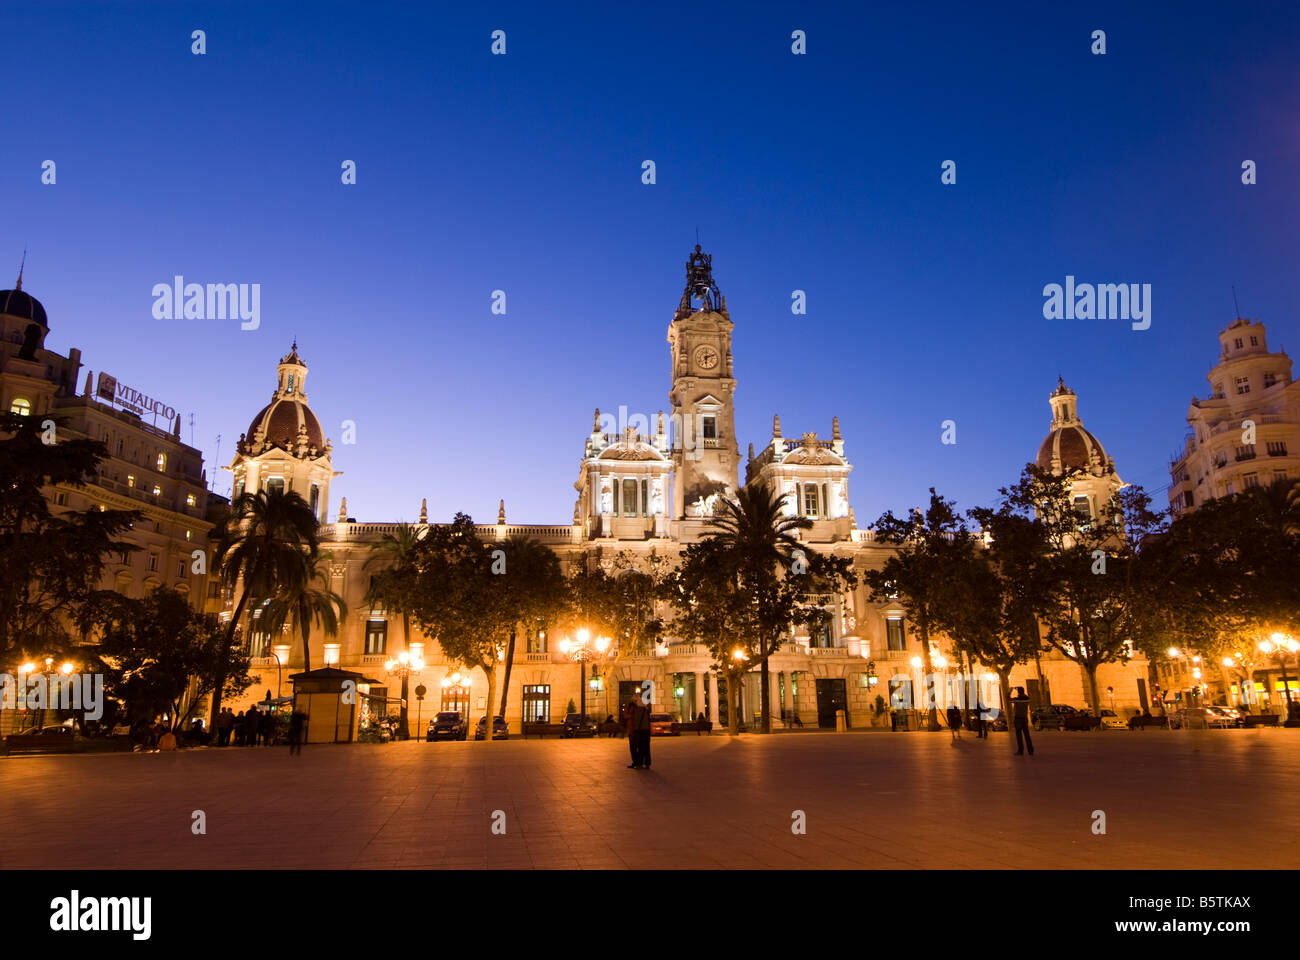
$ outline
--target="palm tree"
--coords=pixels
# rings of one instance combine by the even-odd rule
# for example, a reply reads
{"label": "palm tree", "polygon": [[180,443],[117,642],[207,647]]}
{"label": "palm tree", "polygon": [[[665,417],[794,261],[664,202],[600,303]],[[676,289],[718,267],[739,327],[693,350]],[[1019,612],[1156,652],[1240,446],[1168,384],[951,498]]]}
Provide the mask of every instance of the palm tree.
{"label": "palm tree", "polygon": [[[417,546],[427,531],[427,526],[401,523],[394,532],[385,533],[371,548],[371,556],[366,559],[364,569],[380,566],[379,572],[373,575],[364,600],[371,606],[381,605],[384,610],[400,612],[402,617],[404,650],[409,652],[410,634],[409,589],[416,572],[415,553]],[[409,739],[408,708],[408,675],[403,671],[401,695],[401,731],[404,739]]]}
{"label": "palm tree", "polygon": [[[274,634],[291,624],[302,636],[305,669],[310,671],[309,639],[313,623],[320,625],[326,636],[337,636],[340,620],[347,615],[346,602],[329,585],[328,570],[320,568],[320,562],[331,558],[329,553],[303,553],[302,558],[303,569],[301,578],[296,577],[286,582],[267,607],[265,613],[268,631]],[[314,586],[319,581],[323,586]]]}
{"label": "palm tree", "polygon": [[214,565],[224,586],[233,590],[242,584],[239,599],[230,618],[220,656],[210,712],[209,729],[214,729],[219,712],[228,663],[229,651],[245,608],[251,600],[262,603],[305,582],[307,573],[304,557],[314,556],[318,548],[318,522],[309,504],[298,493],[262,490],[255,493],[244,493],[234,500],[230,514],[222,528],[214,556]]}
{"label": "palm tree", "polygon": [[[807,517],[787,514],[785,510],[786,496],[764,485],[754,484],[740,489],[734,497],[721,501],[721,512],[710,520],[711,530],[702,538],[717,543],[733,558],[737,575],[743,582],[758,583],[772,576],[777,568],[788,564],[802,547],[794,531],[810,529],[813,524]],[[768,656],[773,652],[760,645],[761,708],[763,733],[771,733],[770,689]]]}

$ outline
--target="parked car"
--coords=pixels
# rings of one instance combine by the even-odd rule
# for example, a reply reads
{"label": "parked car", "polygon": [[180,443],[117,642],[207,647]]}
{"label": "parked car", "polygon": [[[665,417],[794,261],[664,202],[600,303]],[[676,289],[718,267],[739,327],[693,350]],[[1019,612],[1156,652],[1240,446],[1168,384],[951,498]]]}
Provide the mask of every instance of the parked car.
{"label": "parked car", "polygon": [[1108,709],[1104,709],[1100,712],[1101,726],[1104,729],[1125,729],[1129,724],[1121,717],[1113,711]]}
{"label": "parked car", "polygon": [[651,736],[660,736],[673,735],[672,726],[674,719],[669,713],[650,714]]}
{"label": "parked car", "polygon": [[567,738],[595,736],[597,730],[597,722],[592,718],[584,714],[574,713],[568,713],[563,723],[562,736]]}
{"label": "parked car", "polygon": [[1133,730],[1149,726],[1164,727],[1168,727],[1168,718],[1164,715],[1153,715],[1149,713],[1136,714],[1128,719],[1128,726],[1130,730]]}
{"label": "parked car", "polygon": [[8,752],[27,752],[31,751],[50,752],[75,752],[85,748],[71,725],[48,725],[41,727],[34,727],[16,734],[9,735],[4,739]]}
{"label": "parked car", "polygon": [[[508,726],[504,717],[499,716],[493,718],[493,731],[492,736],[494,740],[504,740],[508,739]],[[481,717],[476,727],[475,740],[477,741],[484,740],[486,735],[486,728],[487,716]]]}
{"label": "parked car", "polygon": [[1236,728],[1245,725],[1240,711],[1235,708],[1221,705],[1206,706],[1208,724],[1212,727],[1227,728]]}
{"label": "parked car", "polygon": [[1171,729],[1203,729],[1212,726],[1212,717],[1207,708],[1201,707],[1186,707],[1173,711],[1169,718],[1169,725]]}
{"label": "parked car", "polygon": [[1052,729],[1065,729],[1065,716],[1078,713],[1074,707],[1062,704],[1055,704],[1045,707],[1036,709],[1031,712],[1031,724],[1035,730]]}
{"label": "parked car", "polygon": [[468,728],[466,719],[459,712],[453,711],[439,712],[428,724],[426,736],[426,741],[431,742],[437,740],[466,740]]}
{"label": "parked car", "polygon": [[1064,730],[1091,730],[1099,727],[1101,723],[1101,718],[1093,712],[1076,710],[1072,712],[1062,714]]}

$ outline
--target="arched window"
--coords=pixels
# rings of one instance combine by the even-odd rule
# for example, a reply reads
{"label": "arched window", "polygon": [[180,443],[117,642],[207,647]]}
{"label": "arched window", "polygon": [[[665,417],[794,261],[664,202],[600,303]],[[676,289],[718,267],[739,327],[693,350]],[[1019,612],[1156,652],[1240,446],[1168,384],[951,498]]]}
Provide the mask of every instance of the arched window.
{"label": "arched window", "polygon": [[31,403],[27,398],[17,397],[11,402],[10,413],[22,416],[28,416],[31,412]]}

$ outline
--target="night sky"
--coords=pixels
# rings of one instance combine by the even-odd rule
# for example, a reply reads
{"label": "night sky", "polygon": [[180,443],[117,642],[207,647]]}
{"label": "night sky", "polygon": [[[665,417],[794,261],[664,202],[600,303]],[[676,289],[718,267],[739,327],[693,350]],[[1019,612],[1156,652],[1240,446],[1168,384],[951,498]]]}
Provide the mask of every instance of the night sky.
{"label": "night sky", "polygon": [[[1300,218],[1300,10],[1295,3],[1187,4],[1134,12],[1128,4],[1021,4],[990,14],[979,5],[591,4],[558,12],[537,5],[65,4],[4,4],[6,144],[0,155],[0,267],[14,275],[26,245],[25,288],[48,308],[51,349],[82,348],[84,362],[183,410],[222,494],[236,440],[273,391],[275,364],[296,337],[309,368],[308,397],[335,445],[331,517],[343,495],[359,521],[415,520],[423,496],[436,520],[462,510],[490,522],[502,497],[511,523],[569,523],[592,408],[652,415],[668,406],[669,354],[665,339],[697,231],[733,317],[739,447],[765,445],[776,412],[788,437],[842,423],[858,524],[922,501],[931,484],[966,507],[989,501],[1034,456],[1051,420],[1047,397],[1061,374],[1125,480],[1145,484],[1161,505],[1191,396],[1205,396],[1219,331],[1240,311],[1269,325],[1270,345],[1300,349],[1295,234]],[[261,283],[261,329],[241,332],[238,320],[154,320],[152,287],[179,274],[194,283]],[[1152,284],[1152,325],[1144,332],[1121,320],[1044,320],[1042,287],[1070,275],[1080,282]],[[807,31],[807,56],[791,55],[792,30]],[[807,291],[807,316],[790,314],[794,289]],[[342,421],[357,422],[356,445],[339,445]],[[206,30],[207,54],[191,54],[191,30]],[[357,162],[357,185],[340,184],[342,161]],[[939,443],[944,419],[957,421],[957,444]],[[1106,30],[1107,54],[1091,55],[1092,30]],[[490,54],[494,29],[506,30],[507,55]],[[1242,185],[1241,163],[1256,161],[1258,184]],[[940,184],[943,161],[957,162],[957,184]],[[507,315],[490,313],[495,289],[507,292]],[[57,162],[57,184],[41,184],[41,163]],[[657,184],[641,183],[643,160],[656,162]]]}

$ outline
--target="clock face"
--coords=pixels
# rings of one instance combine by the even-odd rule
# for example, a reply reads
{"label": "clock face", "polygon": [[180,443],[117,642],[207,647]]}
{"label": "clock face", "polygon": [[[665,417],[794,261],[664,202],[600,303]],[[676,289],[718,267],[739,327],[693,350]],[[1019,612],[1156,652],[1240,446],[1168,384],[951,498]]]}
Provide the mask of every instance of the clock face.
{"label": "clock face", "polygon": [[695,360],[697,365],[702,369],[709,370],[717,366],[719,359],[719,354],[713,347],[707,346],[702,346],[695,351]]}

